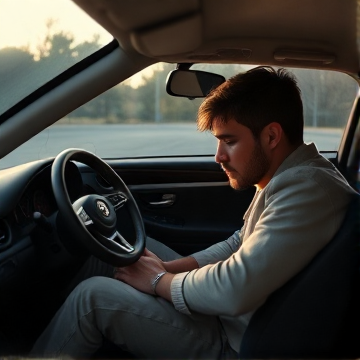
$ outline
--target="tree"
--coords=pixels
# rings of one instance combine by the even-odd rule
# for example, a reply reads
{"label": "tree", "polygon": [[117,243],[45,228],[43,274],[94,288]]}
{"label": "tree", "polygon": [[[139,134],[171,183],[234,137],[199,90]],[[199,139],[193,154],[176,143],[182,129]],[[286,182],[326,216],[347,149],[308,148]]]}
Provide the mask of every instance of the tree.
{"label": "tree", "polygon": [[39,62],[44,72],[43,76],[47,79],[49,76],[53,77],[53,74],[57,72],[59,74],[84,58],[88,56],[98,49],[100,48],[99,39],[99,35],[94,35],[92,41],[86,41],[76,45],[74,36],[70,33],[60,32],[54,32],[54,26],[56,21],[52,19],[48,19],[46,25],[47,30],[44,38],[37,47],[38,52],[37,57]]}
{"label": "tree", "polygon": [[[346,123],[356,94],[357,88],[356,82],[347,75],[332,71],[318,70],[314,70],[310,71],[298,69],[291,70],[295,75],[302,93],[304,108],[305,125],[312,127],[338,127],[342,128]],[[353,81],[354,87],[349,86]]]}
{"label": "tree", "polygon": [[[34,86],[29,75],[33,72],[36,66],[33,55],[29,53],[27,49],[23,49],[10,47],[0,50],[0,112],[1,113],[5,111],[16,103],[17,100],[27,95],[32,91]],[[22,84],[26,82],[26,86],[18,86]],[[23,80],[27,78],[27,82]]]}

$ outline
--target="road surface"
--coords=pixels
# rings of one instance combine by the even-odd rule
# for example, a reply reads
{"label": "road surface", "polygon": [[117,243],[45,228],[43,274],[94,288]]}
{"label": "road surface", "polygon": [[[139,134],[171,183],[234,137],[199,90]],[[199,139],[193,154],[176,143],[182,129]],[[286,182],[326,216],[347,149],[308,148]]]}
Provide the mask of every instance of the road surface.
{"label": "road surface", "polygon": [[[0,160],[0,169],[47,157],[55,156],[64,149],[72,147],[82,148],[92,152],[101,157],[112,158],[171,155],[195,155],[214,154],[216,149],[216,139],[208,132],[202,133],[196,130],[196,124],[171,124],[125,125],[118,124],[114,125],[93,125],[84,127],[80,125],[56,125],[51,127],[34,137],[4,158]],[[336,150],[340,142],[342,131],[338,129],[322,129],[306,128],[305,133],[305,142],[314,141],[319,150]]]}

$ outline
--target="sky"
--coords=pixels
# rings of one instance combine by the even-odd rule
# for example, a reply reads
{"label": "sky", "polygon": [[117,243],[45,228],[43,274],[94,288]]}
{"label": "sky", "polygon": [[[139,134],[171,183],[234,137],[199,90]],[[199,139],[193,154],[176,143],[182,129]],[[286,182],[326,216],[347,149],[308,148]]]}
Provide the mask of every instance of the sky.
{"label": "sky", "polygon": [[[0,0],[0,50],[5,47],[24,47],[33,54],[35,59],[38,57],[38,46],[43,43],[46,32],[46,24],[49,19],[55,20],[52,31],[56,33],[62,31],[70,33],[74,36],[74,41],[73,45],[83,42],[87,40],[91,41],[95,35],[100,35],[99,43],[107,44],[114,38],[108,33],[71,0]],[[136,88],[143,83],[141,75],[135,75],[127,82],[132,86]],[[145,75],[151,76],[153,72],[152,68],[143,70]]]}
{"label": "sky", "polygon": [[45,29],[47,20],[51,19],[55,20],[54,31],[64,29],[75,36],[75,41],[82,42],[86,40],[92,40],[95,34],[99,34],[101,39],[107,43],[112,39],[107,35],[100,35],[106,32],[89,17],[74,3],[70,0],[0,0],[0,49],[8,46],[23,47],[28,47],[32,52],[36,51],[36,47],[43,39]]}

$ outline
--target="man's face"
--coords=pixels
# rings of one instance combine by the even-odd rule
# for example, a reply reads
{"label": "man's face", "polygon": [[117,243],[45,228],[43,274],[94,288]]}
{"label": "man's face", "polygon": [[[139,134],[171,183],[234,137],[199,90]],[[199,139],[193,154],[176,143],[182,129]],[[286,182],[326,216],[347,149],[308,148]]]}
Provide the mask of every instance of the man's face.
{"label": "man's face", "polygon": [[238,190],[247,188],[256,184],[261,189],[265,176],[269,170],[270,164],[262,147],[260,142],[255,139],[250,129],[238,123],[234,120],[230,120],[225,125],[215,120],[213,123],[212,133],[218,140],[217,152],[215,157],[215,161],[220,163],[230,180],[230,184],[233,188]]}

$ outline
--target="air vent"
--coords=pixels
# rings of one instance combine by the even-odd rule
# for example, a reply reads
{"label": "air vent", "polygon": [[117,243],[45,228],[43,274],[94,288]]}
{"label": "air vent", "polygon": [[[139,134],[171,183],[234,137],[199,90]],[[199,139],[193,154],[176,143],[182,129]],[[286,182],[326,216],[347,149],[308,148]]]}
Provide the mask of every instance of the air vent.
{"label": "air vent", "polygon": [[10,229],[8,225],[5,221],[0,219],[0,251],[4,250],[5,249],[10,245],[11,241],[11,236]]}

